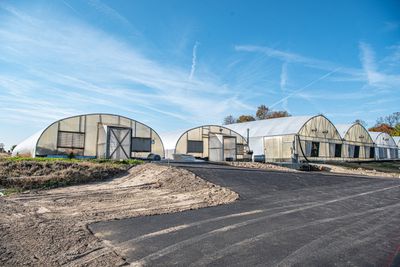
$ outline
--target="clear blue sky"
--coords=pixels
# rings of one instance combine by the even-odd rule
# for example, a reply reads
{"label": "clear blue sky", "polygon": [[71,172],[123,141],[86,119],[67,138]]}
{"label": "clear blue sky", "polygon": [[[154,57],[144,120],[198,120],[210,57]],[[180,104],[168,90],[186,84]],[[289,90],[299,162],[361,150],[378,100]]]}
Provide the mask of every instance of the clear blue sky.
{"label": "clear blue sky", "polygon": [[31,1],[0,1],[0,139],[7,147],[17,143],[57,119],[76,114],[102,112],[121,114],[146,123],[160,132],[186,128],[201,124],[220,123],[225,115],[253,114],[258,104],[265,104],[277,110],[285,109],[294,115],[324,114],[337,123],[346,123],[362,118],[372,127],[377,117],[399,111],[400,85],[400,2],[376,0],[328,1],[266,1],[236,0],[126,1],[87,0]]}

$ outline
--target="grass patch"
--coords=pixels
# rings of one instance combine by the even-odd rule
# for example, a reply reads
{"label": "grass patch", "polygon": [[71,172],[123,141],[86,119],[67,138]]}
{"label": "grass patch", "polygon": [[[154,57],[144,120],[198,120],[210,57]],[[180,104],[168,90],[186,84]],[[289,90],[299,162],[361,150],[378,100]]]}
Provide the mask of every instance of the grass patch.
{"label": "grass patch", "polygon": [[143,163],[143,161],[135,159],[120,160],[102,159],[91,159],[61,158],[56,158],[38,157],[34,158],[20,157],[7,157],[3,158],[0,158],[0,163],[1,161],[20,162],[71,162],[80,163],[84,162],[99,163],[109,163],[113,164],[130,165],[137,165]]}
{"label": "grass patch", "polygon": [[23,192],[23,189],[19,188],[6,188],[6,189],[2,191],[2,193],[4,196],[8,196],[16,193],[20,193]]}
{"label": "grass patch", "polygon": [[97,159],[86,159],[82,160],[78,159],[50,158],[29,158],[11,157],[13,158],[0,159],[0,185],[11,190],[44,189],[89,182],[98,180],[102,180],[125,173],[130,167],[143,163],[139,160],[126,160],[120,161]]}

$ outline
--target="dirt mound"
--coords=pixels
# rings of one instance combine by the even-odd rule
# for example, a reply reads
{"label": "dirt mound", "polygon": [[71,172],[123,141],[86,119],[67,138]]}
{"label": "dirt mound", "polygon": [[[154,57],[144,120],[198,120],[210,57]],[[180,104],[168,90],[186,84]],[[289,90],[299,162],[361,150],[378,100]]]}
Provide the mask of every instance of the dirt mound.
{"label": "dirt mound", "polygon": [[39,265],[52,266],[56,265],[81,266],[100,266],[121,265],[126,262],[119,255],[99,239],[91,234],[86,225],[98,221],[124,218],[128,217],[166,213],[217,205],[234,201],[238,198],[238,194],[230,190],[208,182],[188,171],[183,169],[152,164],[145,164],[130,169],[128,175],[103,182],[72,186],[41,191],[34,191],[5,198],[0,198],[0,260],[3,265]]}
{"label": "dirt mound", "polygon": [[7,187],[15,187],[25,189],[48,187],[53,187],[80,183],[95,180],[104,179],[126,171],[128,166],[109,163],[76,162],[62,161],[46,161],[20,160],[0,160],[0,185]]}
{"label": "dirt mound", "polygon": [[257,169],[274,170],[281,171],[296,172],[296,170],[280,166],[272,164],[256,162],[228,162],[230,165],[243,168],[252,168]]}
{"label": "dirt mound", "polygon": [[367,169],[359,167],[358,168],[342,166],[339,166],[331,164],[312,164],[312,165],[317,167],[324,171],[332,173],[346,174],[351,175],[358,175],[376,177],[396,178],[400,178],[400,174],[398,173],[385,172],[374,170]]}

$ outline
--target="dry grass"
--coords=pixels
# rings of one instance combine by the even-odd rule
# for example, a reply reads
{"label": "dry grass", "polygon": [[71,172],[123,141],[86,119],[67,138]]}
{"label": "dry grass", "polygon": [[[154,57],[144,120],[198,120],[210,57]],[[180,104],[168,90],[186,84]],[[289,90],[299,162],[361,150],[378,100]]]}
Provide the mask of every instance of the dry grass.
{"label": "dry grass", "polygon": [[5,153],[0,153],[0,159],[4,158],[8,158],[11,156],[9,154]]}
{"label": "dry grass", "polygon": [[12,158],[4,158],[0,160],[0,185],[9,188],[27,189],[42,188],[49,188],[61,186],[81,183],[105,179],[120,174],[126,173],[128,168],[140,162],[128,162],[124,164],[108,161],[89,161],[67,160],[30,159]]}

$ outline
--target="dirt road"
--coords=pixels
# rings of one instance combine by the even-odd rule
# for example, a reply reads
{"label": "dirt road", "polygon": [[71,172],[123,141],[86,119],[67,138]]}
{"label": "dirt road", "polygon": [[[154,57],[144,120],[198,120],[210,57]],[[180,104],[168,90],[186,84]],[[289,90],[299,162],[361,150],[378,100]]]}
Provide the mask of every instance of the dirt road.
{"label": "dirt road", "polygon": [[120,255],[116,254],[110,246],[96,237],[88,230],[87,225],[94,222],[138,216],[168,213],[222,204],[232,202],[238,198],[238,194],[228,189],[213,184],[202,179],[189,171],[177,168],[150,164],[146,164],[131,169],[127,176],[120,177],[104,182],[73,186],[41,191],[34,191],[9,197],[0,197],[0,262],[2,266],[31,265],[52,266],[57,265],[78,266],[84,265],[93,266],[123,265],[125,261]]}

